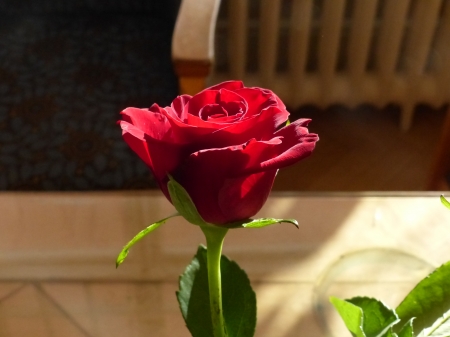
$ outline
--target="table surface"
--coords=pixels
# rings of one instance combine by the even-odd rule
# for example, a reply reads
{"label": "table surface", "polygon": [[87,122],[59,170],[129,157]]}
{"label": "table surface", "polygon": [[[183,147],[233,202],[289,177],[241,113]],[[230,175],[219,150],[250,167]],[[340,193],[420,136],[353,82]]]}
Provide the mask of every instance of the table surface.
{"label": "table surface", "polygon": [[[175,294],[178,277],[195,253],[197,245],[204,242],[201,231],[181,218],[174,218],[133,247],[128,258],[117,271],[114,267],[115,259],[122,246],[144,227],[173,213],[174,209],[158,191],[147,192],[33,193],[0,193],[0,336],[11,337],[84,336],[101,337],[128,336],[183,337],[189,335],[178,309]],[[224,253],[246,270],[257,294],[258,316],[257,337],[330,336],[350,336],[327,301],[330,295],[346,298],[358,295],[376,296],[392,307],[396,306],[412,287],[435,267],[450,259],[450,247],[447,233],[450,226],[450,212],[440,204],[438,193],[335,193],[331,194],[273,193],[258,217],[297,218],[300,229],[288,224],[281,224],[259,229],[238,229],[230,231],[225,242]]]}

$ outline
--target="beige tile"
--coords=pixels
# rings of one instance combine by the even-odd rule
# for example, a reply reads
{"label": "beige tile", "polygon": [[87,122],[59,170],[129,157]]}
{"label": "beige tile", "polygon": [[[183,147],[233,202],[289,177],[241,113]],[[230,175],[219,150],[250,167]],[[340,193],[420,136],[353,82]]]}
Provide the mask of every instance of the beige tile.
{"label": "beige tile", "polygon": [[159,285],[136,283],[115,283],[101,282],[99,283],[53,284],[47,284],[43,287],[76,321],[83,325],[94,337],[113,336],[161,336],[162,326],[161,297]]}
{"label": "beige tile", "polygon": [[58,309],[54,304],[34,287],[30,284],[0,303],[0,335],[7,337],[21,337],[25,336],[42,337],[66,336],[69,337],[86,337],[86,335],[63,314]]}

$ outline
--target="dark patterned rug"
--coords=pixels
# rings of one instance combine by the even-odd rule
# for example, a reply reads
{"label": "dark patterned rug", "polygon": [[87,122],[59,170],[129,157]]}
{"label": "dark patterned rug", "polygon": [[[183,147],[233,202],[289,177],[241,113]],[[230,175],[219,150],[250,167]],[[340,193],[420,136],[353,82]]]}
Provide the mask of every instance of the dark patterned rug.
{"label": "dark patterned rug", "polygon": [[128,106],[147,107],[155,102],[167,106],[177,94],[177,80],[173,72],[170,56],[170,49],[173,21],[171,16],[160,16],[149,8],[139,11],[130,4],[132,10],[128,12],[118,4],[125,3],[117,1],[109,12],[104,12],[93,6],[88,13],[73,5],[40,13],[42,6],[32,7],[37,1],[14,8],[8,5],[8,1],[0,1],[0,12],[9,14],[2,14],[0,26],[0,190],[98,190],[151,188],[156,186],[147,168],[128,147],[121,137],[121,131],[116,122],[122,109]]}

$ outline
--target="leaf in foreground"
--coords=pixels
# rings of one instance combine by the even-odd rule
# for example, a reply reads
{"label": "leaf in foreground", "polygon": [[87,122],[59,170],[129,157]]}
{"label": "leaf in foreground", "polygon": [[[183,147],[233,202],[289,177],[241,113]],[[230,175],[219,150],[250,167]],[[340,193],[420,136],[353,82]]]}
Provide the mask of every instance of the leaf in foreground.
{"label": "leaf in foreground", "polygon": [[430,327],[425,329],[420,333],[418,337],[449,337],[450,335],[450,311],[447,311],[444,315],[434,322],[434,324]]}
{"label": "leaf in foreground", "polygon": [[347,328],[351,333],[355,337],[366,337],[363,331],[363,312],[361,308],[351,303],[341,299],[334,297],[330,297],[330,301],[338,312],[343,320]]}
{"label": "leaf in foreground", "polygon": [[[225,323],[229,337],[253,337],[256,324],[256,296],[251,287],[249,279],[243,270],[233,261],[222,255],[221,262],[223,308]],[[186,324],[193,337],[209,337],[213,336],[210,312],[207,266],[207,255],[205,246],[200,246],[195,256],[179,280],[180,288],[177,292],[177,296],[181,311]]]}
{"label": "leaf in foreground", "polygon": [[354,337],[375,337],[379,336],[388,337],[394,337],[397,335],[391,331],[391,327],[399,321],[398,317],[393,310],[389,308],[380,301],[373,298],[363,297],[357,297],[347,300],[343,300],[333,297],[329,299],[339,313],[347,328]]}
{"label": "leaf in foreground", "polygon": [[412,318],[404,325],[398,334],[398,337],[414,337],[413,328],[413,324],[414,318]]}
{"label": "leaf in foreground", "polygon": [[363,313],[363,331],[366,337],[373,337],[384,334],[391,327],[399,321],[397,314],[383,303],[377,299],[365,297],[355,297],[347,301],[357,306],[362,309]]}
{"label": "leaf in foreground", "polygon": [[415,288],[409,293],[396,309],[396,311],[403,324],[407,321],[415,317],[413,323],[414,331],[420,332],[424,329],[429,327],[439,319],[446,312],[450,310],[450,262],[447,262],[417,284]]}
{"label": "leaf in foreground", "polygon": [[129,252],[130,248],[144,237],[156,229],[163,224],[169,219],[173,217],[177,216],[180,214],[175,214],[170,216],[152,224],[146,228],[142,230],[131,240],[125,245],[119,254],[116,260],[116,268],[117,268],[123,263]]}

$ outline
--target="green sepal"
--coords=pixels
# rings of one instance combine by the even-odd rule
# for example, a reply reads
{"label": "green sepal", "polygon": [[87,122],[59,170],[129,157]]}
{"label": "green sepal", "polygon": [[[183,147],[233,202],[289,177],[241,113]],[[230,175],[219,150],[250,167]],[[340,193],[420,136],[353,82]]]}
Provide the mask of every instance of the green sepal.
{"label": "green sepal", "polygon": [[447,200],[446,199],[442,194],[440,197],[440,199],[443,205],[447,207],[449,210],[450,208],[450,202]]}
{"label": "green sepal", "polygon": [[415,317],[413,324],[414,330],[418,333],[431,326],[446,312],[450,310],[450,262],[447,262],[417,284],[413,290],[409,293],[396,309],[396,311],[403,324]]}
{"label": "green sepal", "polygon": [[131,240],[125,245],[119,254],[116,260],[116,268],[118,268],[123,262],[127,256],[131,247],[139,241],[145,236],[153,231],[159,227],[163,224],[169,219],[176,216],[179,216],[178,212],[177,214],[172,215],[156,222],[152,224],[146,228],[142,230]]}
{"label": "green sepal", "polygon": [[247,228],[260,228],[275,224],[282,223],[290,223],[299,228],[299,226],[297,220],[293,219],[286,219],[266,218],[262,218],[258,219],[248,219],[251,221],[240,224],[240,227]]}
{"label": "green sepal", "polygon": [[[256,325],[256,296],[251,287],[250,282],[245,272],[233,261],[222,255],[221,260],[222,300],[223,313],[227,332],[229,337],[253,337]],[[207,248],[200,245],[195,256],[179,279],[179,289],[176,294],[185,323],[190,332],[193,337],[209,337],[213,336],[210,308],[207,265]]]}
{"label": "green sepal", "polygon": [[195,225],[204,226],[211,225],[205,222],[198,212],[196,207],[191,198],[187,192],[179,183],[175,181],[171,175],[168,175],[169,179],[168,185],[167,184],[172,203],[179,214],[185,218],[189,222]]}

